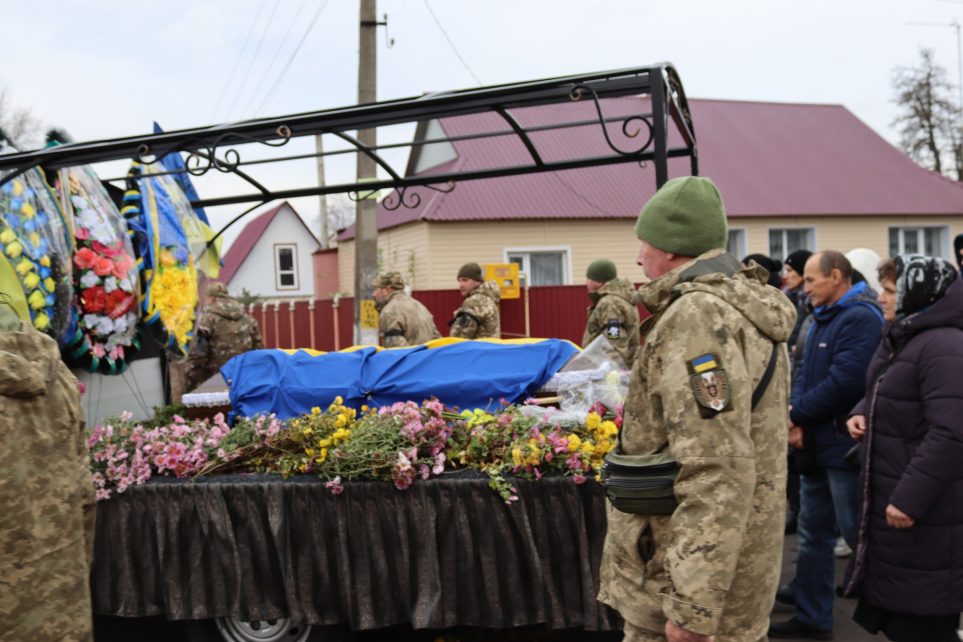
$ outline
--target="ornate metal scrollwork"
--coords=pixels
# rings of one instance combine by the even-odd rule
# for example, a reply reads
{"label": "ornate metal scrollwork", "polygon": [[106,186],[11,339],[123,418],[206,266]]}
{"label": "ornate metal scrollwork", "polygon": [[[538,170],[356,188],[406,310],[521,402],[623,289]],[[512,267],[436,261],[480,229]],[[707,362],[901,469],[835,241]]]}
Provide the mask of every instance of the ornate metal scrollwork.
{"label": "ornate metal scrollwork", "polygon": [[630,115],[621,121],[621,130],[624,137],[632,139],[637,138],[642,131],[646,130],[648,134],[641,146],[636,149],[626,150],[619,148],[611,139],[601,105],[600,99],[596,91],[590,86],[580,84],[574,86],[570,92],[571,101],[580,101],[587,95],[591,96],[595,106],[601,128],[605,139],[609,147],[616,153],[623,156],[633,156],[641,154],[652,145],[654,138],[654,131],[652,122],[645,115]]}
{"label": "ornate metal scrollwork", "polygon": [[[416,209],[421,205],[422,199],[421,194],[413,188],[422,187],[441,193],[451,193],[455,188],[455,180],[449,180],[442,186],[432,185],[410,186],[404,186],[396,188],[381,201],[381,205],[388,211],[395,211],[402,207],[406,209]],[[375,194],[378,190],[373,190],[363,193],[355,191],[348,194],[350,200],[357,202],[369,198]]]}
{"label": "ornate metal scrollwork", "polygon": [[[198,152],[190,151],[185,160],[187,171],[194,176],[200,176],[205,174],[213,168],[224,173],[234,172],[241,163],[240,153],[232,147],[225,150],[222,157],[217,156],[220,147],[228,140],[230,145],[249,143],[257,143],[271,147],[281,147],[288,143],[293,135],[292,129],[286,125],[281,125],[274,131],[280,139],[274,142],[252,137],[234,132],[226,132],[210,143],[197,147]],[[149,164],[155,162],[165,155],[176,150],[169,149],[162,152],[156,151],[148,144],[143,144],[138,147],[135,159],[144,164]],[[191,147],[189,143],[182,147]]]}

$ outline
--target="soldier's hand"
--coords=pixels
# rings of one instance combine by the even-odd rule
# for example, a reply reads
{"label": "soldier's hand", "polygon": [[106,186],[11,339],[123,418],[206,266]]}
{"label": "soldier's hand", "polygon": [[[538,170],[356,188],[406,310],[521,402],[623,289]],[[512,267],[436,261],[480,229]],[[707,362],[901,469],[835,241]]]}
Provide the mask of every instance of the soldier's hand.
{"label": "soldier's hand", "polygon": [[715,642],[715,636],[707,636],[692,632],[682,628],[670,620],[666,620],[665,635],[668,642]]}
{"label": "soldier's hand", "polygon": [[804,445],[804,430],[801,426],[795,425],[791,425],[788,434],[788,441],[790,446],[796,449],[803,449]]}
{"label": "soldier's hand", "polygon": [[847,422],[847,428],[850,435],[854,440],[859,441],[864,437],[867,427],[865,415],[853,415]]}

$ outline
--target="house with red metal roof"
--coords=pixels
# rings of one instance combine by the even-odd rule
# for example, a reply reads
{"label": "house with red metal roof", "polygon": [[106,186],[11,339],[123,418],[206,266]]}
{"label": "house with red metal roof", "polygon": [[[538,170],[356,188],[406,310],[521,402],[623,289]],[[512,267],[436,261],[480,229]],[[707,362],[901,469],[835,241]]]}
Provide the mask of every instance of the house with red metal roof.
{"label": "house with red metal roof", "polygon": [[[690,99],[701,175],[712,178],[721,190],[729,218],[729,248],[737,256],[758,252],[781,259],[795,250],[871,248],[881,256],[916,251],[952,258],[951,239],[963,230],[963,186],[919,167],[841,105],[802,104]],[[379,250],[383,269],[401,271],[416,290],[454,288],[456,271],[465,262],[494,263],[517,262],[534,285],[582,283],[588,263],[603,256],[614,260],[622,276],[638,281],[643,274],[634,261],[639,248],[632,222],[655,189],[655,169],[647,164],[626,164],[471,181],[419,190],[419,199],[400,199],[416,207],[398,207],[397,193],[384,198],[379,210]],[[409,161],[407,173],[429,176],[457,166],[479,167],[531,164],[531,153],[495,114],[476,114],[421,123],[414,136],[419,142]],[[527,129],[534,129],[531,139],[542,157],[560,156],[573,145],[589,151],[602,143],[597,135],[598,123],[559,131],[537,131],[538,126],[558,119],[558,105],[514,110],[512,115]],[[351,290],[354,265],[354,228],[348,228],[339,235],[338,265],[341,290]],[[647,111],[642,98],[603,99],[605,117],[622,117]],[[670,160],[670,177],[689,174],[688,159]],[[465,133],[502,131],[506,134],[471,140],[458,140]],[[594,105],[586,104],[576,109],[594,110]]]}
{"label": "house with red metal roof", "polygon": [[226,284],[231,295],[239,295],[244,290],[259,297],[273,299],[314,298],[314,262],[312,255],[321,248],[318,240],[291,205],[286,201],[261,214],[247,224],[224,255],[219,280]]}

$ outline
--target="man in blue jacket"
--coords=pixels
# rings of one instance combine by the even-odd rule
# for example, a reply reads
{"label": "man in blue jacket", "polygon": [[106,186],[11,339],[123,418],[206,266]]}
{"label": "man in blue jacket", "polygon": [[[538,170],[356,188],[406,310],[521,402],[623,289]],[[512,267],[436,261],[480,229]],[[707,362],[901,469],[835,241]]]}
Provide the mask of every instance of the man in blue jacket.
{"label": "man in blue jacket", "polygon": [[804,286],[814,308],[814,316],[792,387],[789,429],[789,443],[796,448],[807,447],[815,456],[813,469],[803,472],[801,480],[801,508],[798,520],[799,553],[795,578],[790,586],[780,590],[777,600],[796,604],[797,615],[788,621],[771,625],[769,636],[775,638],[832,639],[835,572],[833,551],[837,528],[850,547],[855,547],[858,502],[857,471],[843,460],[845,454],[855,443],[844,428],[848,413],[864,394],[866,372],[881,335],[883,320],[881,310],[864,282],[852,284],[853,267],[847,258],[839,252],[828,250],[811,256],[805,265]]}

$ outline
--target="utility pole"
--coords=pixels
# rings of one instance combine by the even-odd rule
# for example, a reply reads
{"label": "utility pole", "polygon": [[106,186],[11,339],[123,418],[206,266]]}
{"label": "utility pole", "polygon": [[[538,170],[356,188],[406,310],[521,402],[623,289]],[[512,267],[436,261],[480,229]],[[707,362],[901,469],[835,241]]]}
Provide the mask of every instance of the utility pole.
{"label": "utility pole", "polygon": [[[329,235],[328,226],[328,221],[327,198],[325,194],[319,195],[320,227],[320,244],[322,249],[328,249],[329,245],[328,240]],[[315,135],[317,162],[318,185],[323,188],[326,183],[325,176],[322,134]]]}
{"label": "utility pole", "polygon": [[[361,193],[356,208],[355,233],[355,280],[354,284],[355,320],[355,343],[359,345],[376,345],[378,338],[377,317],[372,296],[372,285],[378,271],[377,256],[377,201],[375,196]],[[376,42],[378,23],[376,16],[376,0],[360,0],[359,70],[358,81],[358,105],[376,102],[377,49]],[[376,164],[372,158],[360,152],[357,155],[357,178],[359,182],[376,177]],[[377,129],[358,130],[358,139],[363,145],[373,148],[377,143]]]}

